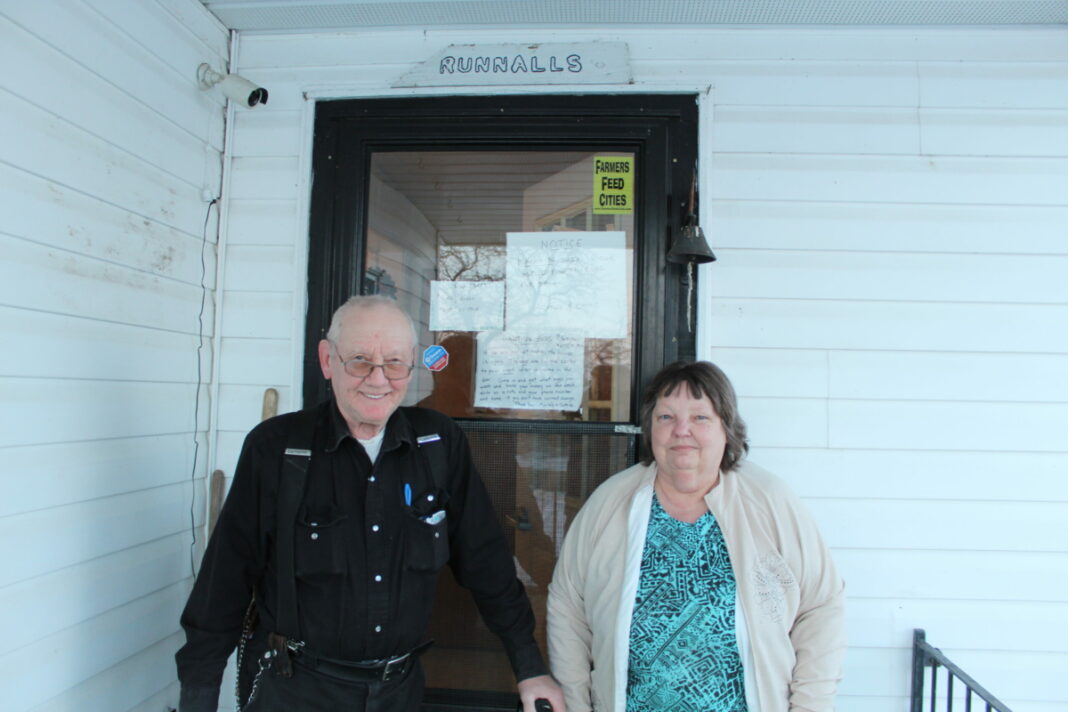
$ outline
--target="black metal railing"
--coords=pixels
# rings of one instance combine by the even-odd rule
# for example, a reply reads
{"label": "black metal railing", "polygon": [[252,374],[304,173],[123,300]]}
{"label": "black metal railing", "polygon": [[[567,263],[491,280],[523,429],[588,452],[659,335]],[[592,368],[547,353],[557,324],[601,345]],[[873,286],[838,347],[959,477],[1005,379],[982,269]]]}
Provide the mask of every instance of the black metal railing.
{"label": "black metal railing", "polygon": [[[1011,712],[1010,708],[995,697],[951,661],[938,649],[926,642],[924,629],[914,629],[912,668],[912,679],[911,712],[924,712],[925,697],[930,702],[926,712],[935,712],[941,710],[952,712],[955,699],[962,701],[964,712],[973,712],[973,700],[978,700],[974,709],[989,712]],[[940,666],[945,672],[946,689],[940,696],[938,684]],[[956,680],[964,686],[960,691],[955,690]],[[928,679],[930,683],[929,692],[925,694],[925,687]],[[930,666],[930,675],[925,671]]]}

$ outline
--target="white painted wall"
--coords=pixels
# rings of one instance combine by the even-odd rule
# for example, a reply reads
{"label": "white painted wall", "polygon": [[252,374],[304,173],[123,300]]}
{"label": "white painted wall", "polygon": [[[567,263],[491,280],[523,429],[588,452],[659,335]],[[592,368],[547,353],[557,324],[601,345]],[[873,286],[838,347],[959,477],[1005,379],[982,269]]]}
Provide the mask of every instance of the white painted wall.
{"label": "white painted wall", "polygon": [[[193,519],[201,527],[207,457],[217,222],[201,192],[219,190],[224,114],[222,99],[198,90],[194,71],[205,60],[221,70],[229,53],[227,32],[194,0],[39,0],[0,4],[0,322],[3,347],[0,351],[0,486],[0,705],[5,710],[164,710],[178,702],[173,656],[183,639],[177,620],[191,584]],[[199,414],[194,414],[200,361]]]}
{"label": "white painted wall", "polygon": [[[924,626],[932,640],[1019,712],[1062,710],[1068,701],[1061,679],[1068,660],[1068,242],[1068,28],[619,30],[406,30],[310,35],[244,35],[237,70],[271,90],[268,106],[236,115],[221,315],[220,401],[217,466],[231,473],[243,435],[258,419],[263,388],[279,387],[284,411],[299,406],[313,98],[436,95],[450,90],[391,90],[392,81],[451,43],[623,41],[630,47],[635,84],[592,91],[700,91],[701,219],[720,261],[700,269],[699,350],[733,375],[751,428],[754,459],[786,477],[814,509],[848,581],[850,645],[839,708],[853,712],[899,712],[905,708],[911,629]],[[493,93],[538,91],[497,86]]]}

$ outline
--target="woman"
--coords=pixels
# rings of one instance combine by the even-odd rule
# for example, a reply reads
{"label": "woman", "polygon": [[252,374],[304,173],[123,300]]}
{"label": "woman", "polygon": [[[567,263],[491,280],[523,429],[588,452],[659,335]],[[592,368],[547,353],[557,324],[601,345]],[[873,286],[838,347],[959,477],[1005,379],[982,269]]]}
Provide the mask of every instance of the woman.
{"label": "woman", "polygon": [[843,585],[814,523],[797,498],[772,474],[742,459],[748,450],[745,425],[738,413],[734,390],[721,370],[708,362],[676,362],[662,369],[645,390],[640,411],[644,460],[604,482],[590,497],[569,529],[550,587],[548,605],[549,648],[553,673],[564,688],[568,712],[782,712],[832,710],[844,650]]}

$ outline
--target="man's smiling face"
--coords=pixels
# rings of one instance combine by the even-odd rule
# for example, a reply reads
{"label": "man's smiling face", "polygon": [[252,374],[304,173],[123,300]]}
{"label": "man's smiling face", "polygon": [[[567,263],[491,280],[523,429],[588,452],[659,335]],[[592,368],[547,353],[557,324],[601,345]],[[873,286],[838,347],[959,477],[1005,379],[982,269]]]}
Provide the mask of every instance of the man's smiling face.
{"label": "man's smiling face", "polygon": [[411,378],[411,374],[400,380],[388,380],[382,368],[374,368],[369,375],[361,378],[350,376],[343,366],[343,362],[358,357],[375,364],[400,363],[411,365],[414,353],[412,330],[407,317],[400,309],[389,305],[375,304],[350,308],[343,314],[336,343],[324,339],[319,346],[320,365],[325,378],[329,379],[340,411],[354,436],[367,440],[377,434],[404,399]]}

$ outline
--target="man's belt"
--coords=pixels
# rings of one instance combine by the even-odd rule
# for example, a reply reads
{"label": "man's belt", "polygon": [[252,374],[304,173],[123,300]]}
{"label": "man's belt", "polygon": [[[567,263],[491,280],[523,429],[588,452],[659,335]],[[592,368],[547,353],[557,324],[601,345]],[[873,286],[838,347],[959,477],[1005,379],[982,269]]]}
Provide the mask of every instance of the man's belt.
{"label": "man's belt", "polygon": [[[371,660],[358,661],[342,660],[313,653],[301,644],[296,644],[285,640],[285,647],[292,655],[292,660],[301,666],[332,677],[354,681],[386,681],[400,677],[406,674],[419,655],[429,648],[433,641],[427,641],[405,653],[394,657]],[[286,640],[277,634],[271,634],[271,638]]]}

